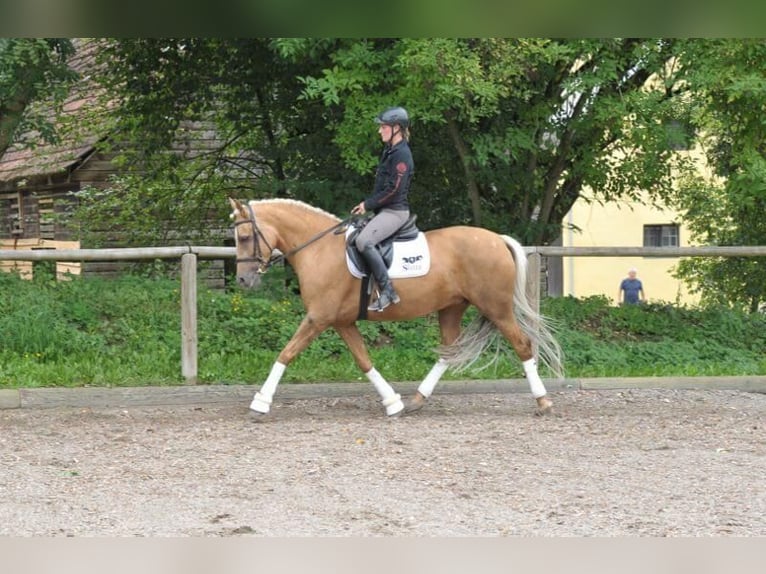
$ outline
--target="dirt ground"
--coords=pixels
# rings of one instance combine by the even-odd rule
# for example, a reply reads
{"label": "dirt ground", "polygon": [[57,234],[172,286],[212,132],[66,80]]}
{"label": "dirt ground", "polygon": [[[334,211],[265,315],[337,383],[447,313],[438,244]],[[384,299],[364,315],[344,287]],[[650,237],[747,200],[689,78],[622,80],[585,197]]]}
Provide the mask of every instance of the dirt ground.
{"label": "dirt ground", "polygon": [[542,418],[533,417],[534,401],[528,394],[439,395],[438,391],[419,414],[387,420],[375,396],[314,399],[280,399],[278,393],[269,417],[255,422],[248,413],[247,403],[137,408],[28,408],[0,410],[0,536],[86,537],[251,536],[766,536],[766,394],[731,391],[624,390],[552,392],[558,414]]}

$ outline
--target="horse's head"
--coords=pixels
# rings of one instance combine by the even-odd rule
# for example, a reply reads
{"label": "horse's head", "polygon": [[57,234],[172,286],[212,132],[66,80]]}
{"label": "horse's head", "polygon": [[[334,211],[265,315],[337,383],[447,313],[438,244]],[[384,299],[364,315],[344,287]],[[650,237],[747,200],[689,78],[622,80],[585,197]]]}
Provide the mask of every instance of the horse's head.
{"label": "horse's head", "polygon": [[230,197],[230,202],[233,209],[231,216],[234,222],[234,234],[236,247],[237,281],[239,285],[248,288],[253,288],[259,286],[262,274],[266,271],[271,263],[271,257],[273,248],[256,221],[255,214],[249,203],[244,203]]}

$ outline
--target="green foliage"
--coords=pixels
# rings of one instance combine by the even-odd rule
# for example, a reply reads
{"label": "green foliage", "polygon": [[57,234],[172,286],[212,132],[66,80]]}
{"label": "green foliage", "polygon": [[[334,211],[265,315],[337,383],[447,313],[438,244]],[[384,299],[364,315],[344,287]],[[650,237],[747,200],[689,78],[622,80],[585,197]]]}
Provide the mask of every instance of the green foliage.
{"label": "green foliage", "polygon": [[566,356],[565,366],[568,376],[592,377],[615,376],[681,376],[762,374],[765,366],[762,351],[766,346],[766,316],[759,314],[748,315],[718,305],[699,308],[678,307],[663,304],[611,307],[606,297],[577,298],[546,298],[543,311],[558,319],[561,326],[558,335]]}
{"label": "green foliage", "polygon": [[[79,279],[58,282],[46,276],[28,282],[15,274],[0,273],[0,387],[151,385],[180,384],[180,296],[178,280],[127,276],[115,280]],[[745,314],[722,307],[684,308],[661,305],[611,307],[605,297],[578,298],[545,298],[542,310],[558,324],[557,334],[564,351],[567,377],[617,376],[724,375],[766,374],[766,317],[762,314]],[[199,371],[201,382],[260,384],[303,317],[302,304],[290,289],[286,272],[275,268],[260,291],[213,291],[200,287],[198,297]],[[439,339],[438,324],[433,316],[400,323],[361,322],[359,326],[378,370],[392,381],[421,380],[433,364]],[[323,334],[289,366],[283,379],[288,382],[365,380],[339,336],[331,330]],[[467,376],[490,379],[523,377],[518,359],[505,350],[496,366]],[[471,309],[465,321],[476,315]],[[448,372],[446,377],[464,376]]]}
{"label": "green foliage", "polygon": [[38,140],[54,142],[56,135],[51,116],[44,107],[33,105],[47,99],[54,104],[54,109],[61,105],[76,74],[67,66],[67,58],[74,52],[71,40],[52,38],[0,38],[0,155],[26,131],[33,131],[36,139],[22,142],[26,145],[34,145]]}
{"label": "green foliage", "polygon": [[[296,197],[335,213],[344,213],[370,191],[381,144],[372,118],[389,105],[405,105],[413,118],[412,143],[416,166],[410,203],[424,229],[469,222],[516,235],[526,244],[545,244],[560,235],[560,222],[586,185],[601,199],[614,199],[644,190],[659,198],[669,192],[671,151],[664,122],[677,114],[676,99],[667,97],[674,85],[653,92],[642,87],[653,72],[669,82],[664,61],[673,54],[675,42],[646,39],[377,38],[277,38],[273,39],[155,38],[110,40],[102,55],[106,95],[121,105],[115,108],[121,144],[133,144],[124,161],[142,174],[129,185],[114,185],[112,200],[135,204],[129,196],[162,199],[168,185],[152,183],[175,173],[177,194],[182,203],[225,203],[225,195]],[[162,160],[170,143],[185,135],[185,120],[210,122],[219,135],[198,158],[199,169],[185,171]],[[182,210],[174,221],[177,226],[194,225],[194,210]],[[210,177],[215,185],[201,184]]]}
{"label": "green foliage", "polygon": [[[412,144],[416,167],[410,203],[424,229],[469,223],[512,234],[528,245],[545,245],[560,236],[563,217],[587,188],[594,202],[648,196],[654,204],[675,200],[698,243],[718,245],[764,244],[766,232],[766,157],[765,153],[766,45],[761,39],[531,38],[137,38],[104,40],[98,76],[113,115],[113,128],[92,130],[107,136],[100,146],[119,153],[126,171],[104,190],[84,190],[77,220],[87,232],[119,228],[122,242],[140,245],[163,243],[175,233],[198,238],[227,225],[226,195],[249,198],[270,196],[294,197],[341,215],[370,191],[381,145],[371,118],[384,107],[397,103],[408,107],[413,119]],[[60,104],[72,75],[64,63],[73,46],[67,39],[0,39],[0,152],[22,125],[45,137],[54,135],[44,113],[30,115],[29,101],[49,96]],[[766,296],[766,267],[760,259],[684,260],[678,272],[707,303],[721,302],[753,312],[763,307]],[[694,128],[682,134],[699,140],[718,179],[692,179],[686,156],[677,153],[679,125]],[[81,121],[106,122],[102,116]]]}
{"label": "green foliage", "polygon": [[77,193],[79,204],[69,221],[82,230],[80,238],[89,247],[111,246],[115,243],[122,247],[168,245],[180,240],[189,241],[192,237],[197,244],[213,244],[220,239],[220,228],[211,224],[211,219],[224,221],[230,211],[225,200],[227,189],[215,175],[192,182],[190,174],[201,168],[197,162],[189,161],[172,168],[160,169],[153,178],[146,179],[142,175],[131,173],[113,176],[107,188],[87,187]]}
{"label": "green foliage", "polygon": [[659,198],[667,195],[671,188],[668,168],[673,158],[662,119],[673,117],[676,109],[664,92],[641,89],[651,73],[664,74],[664,62],[673,50],[673,41],[596,39],[592,40],[431,38],[365,41],[338,46],[332,53],[333,65],[306,79],[305,96],[330,105],[342,104],[345,110],[333,137],[343,150],[346,164],[361,172],[371,169],[375,160],[369,149],[373,138],[368,121],[380,107],[396,103],[407,106],[413,118],[413,152],[417,168],[411,203],[434,226],[470,221],[497,230],[510,229],[527,244],[543,244],[559,236],[561,220],[586,184],[603,200],[630,195],[640,188]]}
{"label": "green foliage", "polygon": [[26,281],[14,274],[0,273],[0,290],[3,302],[0,324],[3,335],[0,347],[0,386],[52,386],[122,384],[145,384],[140,381],[164,382],[177,380],[177,366],[180,359],[180,331],[169,327],[179,323],[178,289],[174,281],[151,282],[130,276],[115,282],[101,281],[85,281],[75,277],[68,281],[43,280]]}
{"label": "green foliage", "polygon": [[[102,80],[108,98],[121,101],[115,112],[119,141],[110,141],[124,165],[137,173],[130,181],[117,182],[109,191],[114,208],[124,201],[128,213],[137,203],[167,205],[167,198],[175,196],[181,208],[170,216],[175,229],[197,232],[201,221],[217,220],[227,225],[225,210],[213,206],[227,206],[226,197],[297,197],[332,212],[339,207],[345,212],[362,197],[362,179],[355,173],[342,169],[339,150],[332,144],[331,133],[337,111],[327,110],[321,103],[299,100],[303,86],[300,77],[328,63],[326,52],[334,41],[318,40],[315,45],[295,38],[280,53],[269,39],[159,38],[110,40],[100,56],[105,71]],[[145,226],[158,221],[161,228],[167,220],[166,208],[150,214]],[[137,221],[125,216],[120,223],[129,231]],[[97,214],[96,209],[81,214],[84,221]],[[292,57],[294,49],[305,57]]]}
{"label": "green foliage", "polygon": [[[766,124],[762,121],[766,110],[766,45],[759,39],[738,40],[718,39],[704,42],[687,41],[683,43],[683,59],[688,64],[680,69],[680,76],[698,96],[691,107],[691,118],[702,135],[701,142],[714,176],[687,178],[681,181],[675,202],[682,212],[695,242],[713,245],[766,245],[766,221],[763,216],[766,206]],[[727,304],[754,313],[766,305],[766,267],[762,258],[705,258],[700,260],[683,260],[678,267],[678,275],[692,286],[692,290],[701,294],[703,302]]]}

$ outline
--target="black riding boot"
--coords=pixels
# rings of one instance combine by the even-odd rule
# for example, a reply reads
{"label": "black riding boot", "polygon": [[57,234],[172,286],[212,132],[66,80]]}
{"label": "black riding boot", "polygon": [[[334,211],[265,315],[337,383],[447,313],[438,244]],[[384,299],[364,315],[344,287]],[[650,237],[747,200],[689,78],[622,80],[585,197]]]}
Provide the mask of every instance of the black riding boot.
{"label": "black riding boot", "polygon": [[400,298],[393,288],[389,278],[387,268],[381,254],[374,245],[369,245],[362,253],[363,257],[376,281],[379,288],[379,296],[377,301],[368,307],[368,310],[375,311],[382,311],[391,304],[396,304],[400,302]]}

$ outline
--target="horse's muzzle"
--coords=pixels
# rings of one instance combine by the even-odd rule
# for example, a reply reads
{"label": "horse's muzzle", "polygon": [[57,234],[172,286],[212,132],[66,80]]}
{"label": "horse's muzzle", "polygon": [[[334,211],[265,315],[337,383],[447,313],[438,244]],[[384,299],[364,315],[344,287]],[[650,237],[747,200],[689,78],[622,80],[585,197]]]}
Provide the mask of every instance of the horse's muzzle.
{"label": "horse's muzzle", "polygon": [[260,285],[261,281],[261,274],[256,271],[246,273],[237,276],[237,283],[240,287],[249,289],[256,288]]}

